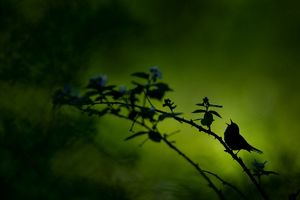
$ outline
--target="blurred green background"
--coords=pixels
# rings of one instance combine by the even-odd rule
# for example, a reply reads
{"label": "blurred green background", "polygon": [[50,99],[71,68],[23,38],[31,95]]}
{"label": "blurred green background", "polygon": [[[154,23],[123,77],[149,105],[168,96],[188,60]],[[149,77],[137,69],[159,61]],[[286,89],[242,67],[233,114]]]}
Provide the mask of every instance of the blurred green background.
{"label": "blurred green background", "polygon": [[[151,66],[159,66],[163,74],[163,79],[175,91],[167,95],[178,105],[177,110],[185,113],[186,118],[198,118],[192,112],[205,95],[213,102],[225,106],[218,112],[224,117],[213,124],[213,130],[222,136],[227,123],[231,119],[239,124],[242,133],[252,145],[265,152],[261,155],[245,152],[238,153],[250,167],[253,160],[267,161],[266,170],[276,171],[281,175],[262,177],[261,184],[274,199],[284,199],[300,187],[299,115],[300,51],[300,3],[291,0],[274,2],[269,0],[232,1],[169,1],[148,0],[140,1],[118,0],[53,1],[47,0],[0,1],[0,86],[1,90],[0,107],[0,180],[3,199],[119,199],[142,200],[215,199],[216,195],[208,188],[206,183],[191,166],[165,145],[148,142],[140,149],[139,145],[143,139],[138,139],[126,142],[122,140],[129,135],[130,123],[110,117],[100,118],[88,117],[71,108],[66,107],[56,111],[52,111],[51,96],[56,89],[68,83],[82,92],[90,77],[101,74],[108,75],[110,83],[130,86],[130,72],[145,71]],[[239,167],[224,151],[216,140],[189,127],[170,120],[163,128],[163,132],[181,131],[172,137],[178,147],[203,168],[215,172],[226,180],[235,184],[246,194],[251,195],[252,199],[260,199],[256,190]],[[230,199],[240,199],[233,191],[215,181]]]}

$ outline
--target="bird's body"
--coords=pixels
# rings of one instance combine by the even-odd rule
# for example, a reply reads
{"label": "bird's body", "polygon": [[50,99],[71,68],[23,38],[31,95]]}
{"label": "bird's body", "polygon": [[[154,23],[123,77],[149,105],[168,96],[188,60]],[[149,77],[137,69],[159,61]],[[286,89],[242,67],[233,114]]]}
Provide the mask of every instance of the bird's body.
{"label": "bird's body", "polygon": [[238,125],[231,121],[231,124],[228,124],[228,125],[224,133],[224,138],[225,142],[231,150],[241,150],[243,149],[249,151],[249,152],[254,151],[258,153],[263,153],[260,150],[255,148],[248,143],[240,134]]}

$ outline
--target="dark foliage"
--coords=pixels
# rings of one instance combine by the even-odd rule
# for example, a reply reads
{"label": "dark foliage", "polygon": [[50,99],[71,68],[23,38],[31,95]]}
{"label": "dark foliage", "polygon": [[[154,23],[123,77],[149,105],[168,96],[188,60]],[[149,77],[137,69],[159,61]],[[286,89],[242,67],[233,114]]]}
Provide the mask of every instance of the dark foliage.
{"label": "dark foliage", "polygon": [[[193,113],[204,116],[201,119],[201,125],[196,124],[193,120],[187,120],[180,116],[184,113],[175,112],[176,104],[166,97],[162,106],[168,108],[170,112],[163,111],[156,108],[152,102],[155,100],[162,100],[168,91],[172,91],[167,83],[160,82],[162,75],[157,67],[151,67],[149,72],[136,72],[131,75],[140,81],[132,81],[132,88],[127,89],[121,86],[119,90],[115,90],[116,86],[107,84],[107,76],[101,76],[90,79],[87,88],[88,91],[83,96],[77,95],[73,95],[72,89],[68,88],[61,89],[56,92],[53,97],[54,106],[70,105],[89,115],[94,115],[101,117],[110,114],[114,116],[132,121],[132,125],[130,129],[133,134],[124,139],[129,140],[144,136],[148,136],[145,142],[149,139],[154,142],[163,142],[176,152],[194,167],[207,182],[220,199],[226,199],[223,193],[207,175],[213,176],[226,185],[238,193],[242,198],[247,199],[247,197],[235,186],[224,180],[216,174],[206,170],[201,169],[199,165],[194,162],[168,140],[168,134],[161,133],[158,126],[166,119],[170,118],[180,122],[191,125],[200,131],[212,136],[218,140],[225,150],[243,169],[256,187],[258,191],[264,199],[268,199],[268,196],[258,182],[263,175],[278,174],[275,172],[264,170],[264,165],[257,162],[252,173],[246,166],[241,158],[234,154],[232,150],[240,150],[242,149],[251,150],[245,147],[237,149],[233,147],[242,144],[236,140],[231,140],[228,142],[228,135],[225,134],[225,141],[218,135],[210,130],[214,120],[214,116],[221,118],[220,113],[210,108],[222,108],[222,105],[211,104],[207,97],[203,98],[202,103],[195,104],[203,108],[193,111]],[[134,125],[137,124],[145,130],[135,132]],[[246,143],[254,150],[259,151],[243,140]],[[204,129],[202,126],[208,127]],[[228,131],[228,127],[225,132]]]}

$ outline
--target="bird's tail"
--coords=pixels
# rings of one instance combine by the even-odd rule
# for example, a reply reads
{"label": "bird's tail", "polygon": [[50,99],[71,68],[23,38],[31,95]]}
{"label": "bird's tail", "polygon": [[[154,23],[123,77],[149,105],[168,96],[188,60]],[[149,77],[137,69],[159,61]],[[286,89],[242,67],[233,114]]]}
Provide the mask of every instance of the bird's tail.
{"label": "bird's tail", "polygon": [[260,150],[251,146],[251,147],[250,151],[254,151],[260,154],[264,153]]}

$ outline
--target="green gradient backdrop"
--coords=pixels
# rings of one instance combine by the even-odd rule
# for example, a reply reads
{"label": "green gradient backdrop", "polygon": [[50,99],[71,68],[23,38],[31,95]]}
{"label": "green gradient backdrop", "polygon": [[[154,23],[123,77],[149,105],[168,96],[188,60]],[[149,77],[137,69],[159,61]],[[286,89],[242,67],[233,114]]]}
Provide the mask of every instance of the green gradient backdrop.
{"label": "green gradient backdrop", "polygon": [[[215,122],[213,130],[222,135],[230,118],[239,124],[242,134],[255,146],[265,152],[261,156],[242,151],[239,155],[249,164],[255,159],[268,162],[267,169],[279,172],[280,176],[264,177],[261,182],[271,196],[281,200],[300,186],[300,159],[298,145],[300,139],[298,122],[299,106],[299,78],[300,22],[299,3],[289,0],[284,2],[262,1],[170,1],[146,0],[142,1],[114,0],[61,1],[57,3],[50,1],[27,0],[21,1],[0,1],[0,87],[2,92],[0,102],[1,116],[0,133],[1,146],[0,176],[6,192],[2,195],[8,199],[109,199],[207,199],[216,197],[199,175],[177,155],[162,144],[147,143],[141,148],[137,147],[143,139],[127,142],[122,141],[128,135],[129,123],[108,117],[101,120],[84,116],[72,109],[64,108],[57,112],[52,112],[51,97],[54,90],[66,84],[70,84],[82,91],[88,79],[99,74],[107,74],[111,83],[129,85],[131,72],[148,70],[149,66],[158,65],[163,73],[163,79],[176,91],[167,95],[178,104],[178,110],[186,113],[186,117],[194,117],[191,113],[204,96],[210,97],[211,101],[224,106],[220,113],[224,118]],[[165,132],[182,131],[173,136],[177,146],[204,168],[213,171],[237,185],[248,195],[256,192],[241,170],[213,139],[190,128],[174,122],[167,122],[163,128]],[[229,199],[237,198],[233,192],[228,191]]]}

